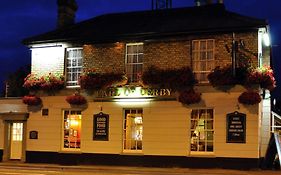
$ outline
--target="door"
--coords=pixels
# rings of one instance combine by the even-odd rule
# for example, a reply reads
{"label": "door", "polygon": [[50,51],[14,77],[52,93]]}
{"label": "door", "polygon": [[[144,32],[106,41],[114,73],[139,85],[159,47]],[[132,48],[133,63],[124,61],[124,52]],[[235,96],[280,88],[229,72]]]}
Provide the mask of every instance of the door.
{"label": "door", "polygon": [[23,133],[23,123],[11,123],[10,131],[11,135],[10,142],[11,140],[10,147],[10,159],[16,160],[20,160],[22,157]]}

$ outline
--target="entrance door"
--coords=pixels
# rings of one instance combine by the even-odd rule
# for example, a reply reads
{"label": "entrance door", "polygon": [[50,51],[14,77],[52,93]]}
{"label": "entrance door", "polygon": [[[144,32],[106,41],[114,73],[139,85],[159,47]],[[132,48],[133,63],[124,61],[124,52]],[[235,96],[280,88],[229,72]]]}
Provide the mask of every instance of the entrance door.
{"label": "entrance door", "polygon": [[11,141],[10,148],[10,159],[20,160],[22,157],[22,145],[23,139],[23,123],[11,123],[11,132],[10,130],[11,135],[10,140]]}

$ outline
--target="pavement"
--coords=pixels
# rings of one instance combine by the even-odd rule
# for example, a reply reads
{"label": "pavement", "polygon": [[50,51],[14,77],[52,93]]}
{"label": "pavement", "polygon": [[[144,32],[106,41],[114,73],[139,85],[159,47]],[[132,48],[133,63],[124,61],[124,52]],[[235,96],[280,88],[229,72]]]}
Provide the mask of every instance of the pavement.
{"label": "pavement", "polygon": [[222,169],[204,169],[182,168],[163,168],[149,167],[145,167],[111,166],[89,165],[73,165],[69,166],[54,164],[29,163],[13,162],[0,162],[0,168],[11,169],[36,169],[59,170],[65,170],[72,171],[70,170],[79,171],[108,171],[123,172],[130,173],[134,174],[134,172],[141,172],[145,174],[168,174],[166,173],[179,175],[181,174],[212,175],[281,175],[281,170],[263,170],[259,169],[245,170]]}

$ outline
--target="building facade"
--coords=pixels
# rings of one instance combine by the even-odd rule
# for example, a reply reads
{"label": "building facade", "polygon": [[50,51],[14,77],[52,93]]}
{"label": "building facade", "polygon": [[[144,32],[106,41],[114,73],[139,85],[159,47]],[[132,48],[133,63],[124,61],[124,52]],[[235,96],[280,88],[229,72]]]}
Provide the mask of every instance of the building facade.
{"label": "building facade", "polygon": [[[250,105],[237,100],[248,89],[241,85],[213,87],[207,76],[217,67],[240,66],[241,58],[247,58],[255,68],[270,64],[270,52],[263,39],[267,34],[267,23],[263,20],[243,16],[226,10],[223,4],[208,4],[203,6],[104,15],[76,24],[61,25],[57,30],[23,40],[32,52],[32,75],[38,77],[52,75],[64,76],[64,89],[55,91],[31,90],[32,94],[40,98],[42,103],[38,105],[24,105],[21,99],[10,99],[0,100],[0,139],[0,156],[4,162],[13,159],[35,163],[84,164],[149,166],[160,166],[246,168],[258,167],[265,154],[270,134],[270,99],[268,90],[259,90],[264,96],[260,102]],[[102,79],[113,79],[107,73],[124,75],[125,83],[117,80],[105,87],[99,84],[102,80],[96,78],[93,83],[89,83],[89,79],[82,81],[80,77],[88,75],[104,75]],[[178,74],[182,68],[190,68],[197,83],[177,88],[175,84],[186,80],[185,75]],[[74,93],[82,98],[71,104],[66,99]],[[153,83],[145,83],[144,74],[153,71],[147,76]],[[180,96],[191,89],[195,96]],[[199,95],[200,100],[192,100]],[[186,97],[187,103],[180,99]],[[87,88],[89,84],[96,87]],[[171,78],[174,81],[167,85]],[[165,74],[165,69],[171,72]],[[159,75],[156,70],[161,70]]]}

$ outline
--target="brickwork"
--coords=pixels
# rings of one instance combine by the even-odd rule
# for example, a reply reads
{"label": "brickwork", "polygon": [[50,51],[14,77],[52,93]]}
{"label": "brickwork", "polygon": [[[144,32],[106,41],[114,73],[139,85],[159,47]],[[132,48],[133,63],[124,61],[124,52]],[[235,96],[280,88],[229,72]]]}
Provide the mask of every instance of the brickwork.
{"label": "brickwork", "polygon": [[[232,36],[232,32],[227,34],[223,34],[203,35],[192,36],[181,38],[174,38],[151,41],[144,42],[144,67],[143,65],[144,70],[151,65],[155,65],[159,67],[164,69],[171,68],[179,68],[185,66],[192,67],[192,59],[191,61],[192,53],[192,48],[191,46],[192,40],[207,39],[215,39],[215,66],[223,66],[231,64],[231,56]],[[87,68],[95,68],[99,72],[113,71],[122,72],[125,70],[125,43],[116,43],[112,44],[106,44],[84,45],[84,66]],[[257,64],[258,41],[258,37],[257,32],[248,32],[244,33],[235,33],[235,40],[244,44],[244,48],[239,48],[239,52],[237,54],[237,58],[242,54],[253,59],[252,61]]]}

